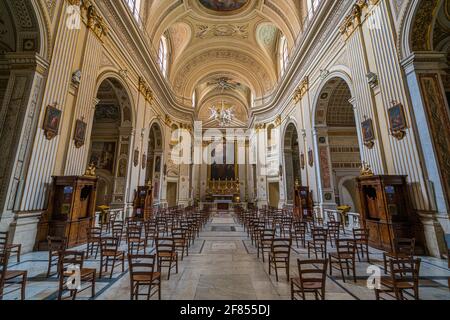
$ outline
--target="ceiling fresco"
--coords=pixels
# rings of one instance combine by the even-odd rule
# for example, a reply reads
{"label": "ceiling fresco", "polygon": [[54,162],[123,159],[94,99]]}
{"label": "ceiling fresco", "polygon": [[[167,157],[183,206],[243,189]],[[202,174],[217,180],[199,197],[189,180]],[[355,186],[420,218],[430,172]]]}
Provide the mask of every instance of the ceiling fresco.
{"label": "ceiling fresco", "polygon": [[199,1],[202,5],[208,9],[220,12],[228,12],[238,10],[246,6],[249,2],[249,0],[199,0]]}

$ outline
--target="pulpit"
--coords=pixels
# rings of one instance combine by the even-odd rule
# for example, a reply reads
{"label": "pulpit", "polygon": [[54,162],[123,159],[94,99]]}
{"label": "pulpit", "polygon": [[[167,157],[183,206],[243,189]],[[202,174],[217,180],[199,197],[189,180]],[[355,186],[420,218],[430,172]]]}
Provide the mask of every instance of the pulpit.
{"label": "pulpit", "polygon": [[360,200],[360,206],[361,221],[364,227],[369,230],[369,244],[373,247],[382,250],[393,252],[395,240],[401,238],[415,238],[419,244],[422,238],[420,235],[420,224],[411,209],[407,188],[406,176],[367,175],[369,176],[362,176],[356,179]]}
{"label": "pulpit", "polygon": [[45,250],[48,236],[57,237],[63,237],[67,239],[67,245],[69,248],[85,244],[87,240],[87,229],[91,227],[95,222],[95,213],[97,182],[97,178],[89,176],[60,176],[58,177],[53,177],[53,181],[47,210],[42,216],[39,223],[37,239],[35,249],[40,250]]}
{"label": "pulpit", "polygon": [[142,219],[147,220],[151,218],[152,214],[153,197],[152,186],[139,186],[135,192],[134,207],[134,217],[138,219]]}

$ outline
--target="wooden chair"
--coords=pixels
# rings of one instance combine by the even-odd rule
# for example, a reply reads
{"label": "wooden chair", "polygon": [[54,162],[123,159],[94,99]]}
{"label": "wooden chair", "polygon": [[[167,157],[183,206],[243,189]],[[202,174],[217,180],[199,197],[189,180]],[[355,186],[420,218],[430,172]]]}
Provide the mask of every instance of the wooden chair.
{"label": "wooden chair", "polygon": [[340,239],[340,233],[341,223],[336,221],[332,221],[328,222],[328,238],[332,248],[336,240]]}
{"label": "wooden chair", "polygon": [[143,250],[145,256],[146,252],[146,242],[145,237],[142,237],[142,225],[130,225],[127,229],[127,239],[128,253],[131,254],[139,254],[140,251]]}
{"label": "wooden chair", "polygon": [[93,258],[97,259],[99,249],[100,249],[102,234],[102,228],[97,227],[93,227],[91,228],[87,228],[87,244],[86,255],[87,257],[91,257],[94,253],[94,248],[95,250],[95,257]]}
{"label": "wooden chair", "polygon": [[257,244],[257,257],[259,258],[261,252],[263,262],[265,262],[265,252],[270,253],[270,252],[272,248],[272,244],[275,238],[275,229],[265,229],[260,232],[259,240]]}
{"label": "wooden chair", "polygon": [[155,240],[158,234],[157,233],[157,226],[156,221],[152,220],[147,220],[149,221],[145,221],[144,226],[145,235],[146,247],[148,247],[150,242],[151,242],[151,246],[154,246]]}
{"label": "wooden chair", "polygon": [[158,230],[158,238],[160,234],[163,234],[163,236],[167,236],[169,234],[169,230],[166,219],[165,217],[158,217],[156,221]]}
{"label": "wooden chair", "polygon": [[421,261],[421,259],[414,259],[411,255],[409,258],[403,257],[391,259],[389,260],[390,270],[390,277],[383,277],[381,280],[381,288],[376,288],[375,291],[376,299],[380,300],[382,292],[391,295],[393,293],[396,300],[405,300],[404,292],[410,289],[413,293],[414,300],[419,300],[419,276]]}
{"label": "wooden chair", "polygon": [[[156,255],[130,255],[129,253],[128,257],[130,273],[130,296],[131,300],[139,300],[139,296],[144,296],[149,301],[154,295],[158,294],[159,301],[161,298],[161,273],[157,272],[158,268]],[[140,292],[141,287],[148,287],[148,290],[144,293]]]}
{"label": "wooden chair", "polygon": [[[3,248],[0,251],[0,300],[3,300],[3,296],[5,295],[5,291],[6,285],[11,285],[7,287],[15,285],[19,285],[21,293],[21,300],[25,300],[26,296],[25,297],[25,293],[27,278],[27,271],[23,271],[15,270],[8,271],[8,262],[10,253],[7,249]],[[15,290],[7,293],[8,294],[14,292]]]}
{"label": "wooden chair", "polygon": [[[84,268],[85,253],[77,251],[64,251],[60,253],[59,266],[59,270],[61,271],[59,275],[59,283],[58,300],[63,300],[64,291],[68,291],[70,294],[69,298],[75,301],[78,294],[91,288],[91,297],[95,298],[96,278],[97,269],[91,268]],[[89,283],[90,285],[82,289],[82,283]]]}
{"label": "wooden chair", "polygon": [[168,280],[170,280],[171,269],[176,268],[176,273],[178,273],[178,254],[175,248],[175,242],[173,238],[156,238],[156,247],[158,262],[159,271],[161,272],[163,267],[168,267]]}
{"label": "wooden chair", "polygon": [[187,233],[185,229],[184,228],[180,228],[176,227],[178,228],[172,228],[172,235],[175,245],[175,249],[177,252],[181,252],[181,261],[182,259],[183,261],[185,252],[186,252],[186,256],[189,256],[189,240],[187,237]]}
{"label": "wooden chair", "polygon": [[286,238],[290,238],[292,235],[292,230],[293,220],[292,216],[285,216],[281,218],[281,237]]}
{"label": "wooden chair", "polygon": [[293,239],[295,239],[297,246],[298,248],[299,246],[299,240],[304,248],[306,248],[306,242],[307,224],[305,221],[295,221],[293,225],[294,232],[293,233]]}
{"label": "wooden chair", "polygon": [[367,262],[370,263],[369,242],[369,230],[367,229],[354,229],[353,232],[353,237],[357,255],[360,262],[362,258],[367,257]]}
{"label": "wooden chair", "polygon": [[308,258],[312,257],[311,256],[311,251],[313,251],[315,255],[316,259],[318,259],[318,254],[320,254],[322,259],[326,259],[327,257],[327,237],[328,233],[326,229],[322,228],[313,228],[312,231],[312,241],[308,241],[307,243],[308,251]]}
{"label": "wooden chair", "polygon": [[[341,271],[343,282],[346,282],[345,274],[343,273],[345,269],[350,277],[350,272],[352,272],[354,282],[357,282],[356,276],[356,272],[355,257],[356,255],[354,242],[352,240],[338,239],[336,242],[336,248],[337,252],[329,254],[330,275],[333,275],[333,267]],[[333,266],[337,263],[337,267]]]}
{"label": "wooden chair", "polygon": [[115,266],[117,261],[121,261],[122,265],[122,272],[125,272],[125,252],[119,250],[120,241],[118,238],[110,237],[103,237],[101,243],[101,249],[100,270],[99,277],[102,278],[103,272],[108,272],[109,267],[111,266],[110,280],[112,278]]}
{"label": "wooden chair", "polygon": [[325,301],[326,275],[328,264],[328,259],[322,260],[307,260],[305,261],[297,260],[299,276],[299,278],[293,278],[291,281],[291,300],[298,300],[299,295],[303,300],[306,300],[306,293],[314,293],[316,301],[320,299]]}
{"label": "wooden chair", "polygon": [[261,233],[265,228],[265,223],[262,221],[258,221],[254,223],[252,230],[252,234],[251,236],[252,240],[252,244],[256,245],[257,247],[260,239]]}
{"label": "wooden chair", "polygon": [[394,252],[384,252],[383,255],[384,266],[385,274],[389,273],[388,272],[388,259],[397,259],[401,258],[408,259],[414,257],[415,249],[415,238],[410,239],[406,238],[396,238],[394,244]]}
{"label": "wooden chair", "polygon": [[48,278],[51,276],[52,268],[56,266],[57,270],[56,272],[58,276],[59,274],[59,257],[61,252],[65,250],[66,250],[67,244],[67,239],[62,237],[53,237],[49,236],[48,238],[47,236],[48,246],[48,257],[49,255],[48,264],[47,274],[46,277]]}
{"label": "wooden chair", "polygon": [[119,240],[119,244],[120,242],[121,244],[124,233],[124,225],[123,221],[114,221],[114,222],[111,228],[111,233],[112,237],[120,239]]}
{"label": "wooden chair", "polygon": [[272,245],[271,251],[269,255],[269,276],[271,273],[272,267],[274,268],[277,282],[279,281],[278,273],[278,269],[283,268],[286,270],[287,279],[288,283],[290,279],[290,255],[292,244],[292,238],[279,238],[273,240]]}
{"label": "wooden chair", "polygon": [[9,234],[9,232],[0,232],[0,250],[3,248],[5,248],[11,256],[11,253],[15,253],[16,255],[17,264],[18,263],[20,263],[21,249],[22,248],[21,244],[8,244]]}

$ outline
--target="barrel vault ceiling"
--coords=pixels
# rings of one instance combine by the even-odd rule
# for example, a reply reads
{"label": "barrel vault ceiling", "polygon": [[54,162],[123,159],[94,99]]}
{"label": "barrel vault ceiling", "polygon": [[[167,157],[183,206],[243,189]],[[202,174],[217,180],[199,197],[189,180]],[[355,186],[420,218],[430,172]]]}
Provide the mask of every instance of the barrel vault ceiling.
{"label": "barrel vault ceiling", "polygon": [[149,37],[157,50],[162,36],[167,37],[170,55],[167,78],[177,96],[185,101],[192,101],[195,94],[195,102],[191,105],[196,108],[197,117],[203,120],[207,117],[209,108],[223,102],[234,107],[238,123],[246,123],[253,100],[269,94],[276,85],[280,77],[279,56],[279,43],[283,34],[286,38],[289,51],[294,45],[296,36],[301,32],[302,1],[292,0],[277,1],[273,0],[147,0],[143,14]]}

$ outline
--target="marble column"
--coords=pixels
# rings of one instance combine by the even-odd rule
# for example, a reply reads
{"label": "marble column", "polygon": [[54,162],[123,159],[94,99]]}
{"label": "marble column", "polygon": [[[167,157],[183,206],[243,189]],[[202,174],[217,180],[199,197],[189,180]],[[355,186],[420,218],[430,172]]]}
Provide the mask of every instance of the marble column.
{"label": "marble column", "polygon": [[25,178],[32,150],[32,145],[34,137],[33,132],[37,131],[39,115],[38,109],[41,104],[44,89],[45,75],[49,64],[34,53],[11,53],[6,55],[7,61],[0,61],[0,69],[7,68],[10,75],[0,111],[0,146],[3,151],[0,156],[0,230],[10,232],[10,236],[15,243],[22,243],[24,252],[32,250],[36,233],[36,228],[40,211],[26,214],[21,210],[20,203],[23,196],[23,182]]}
{"label": "marble column", "polygon": [[[450,147],[450,137],[448,106],[444,97],[441,77],[447,66],[446,53],[434,52],[414,53],[401,62],[405,73],[411,98],[411,103],[414,111],[415,123],[422,151],[424,164],[424,173],[428,187],[430,200],[430,210],[424,210],[419,212],[425,231],[427,243],[432,255],[439,256],[445,253],[445,244],[443,240],[443,233],[450,233],[449,213],[450,185],[450,171],[448,157],[448,151]],[[446,156],[448,161],[442,161]]]}
{"label": "marble column", "polygon": [[[45,209],[48,194],[48,190],[54,170],[56,158],[56,153],[59,142],[59,135],[49,141],[44,135],[44,130],[40,127],[34,131],[34,140],[27,174],[23,184],[23,195],[20,201],[19,211],[35,211]],[[60,23],[56,31],[55,42],[56,43],[52,55],[52,62],[49,68],[46,85],[43,97],[42,106],[39,110],[39,123],[43,123],[47,105],[56,105],[64,114],[73,71],[71,63],[66,63],[75,59],[78,35],[80,31],[76,29],[68,29],[65,23]],[[68,3],[64,2],[62,11],[64,12]]]}

